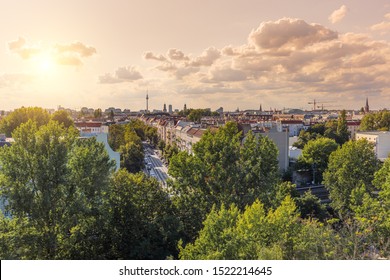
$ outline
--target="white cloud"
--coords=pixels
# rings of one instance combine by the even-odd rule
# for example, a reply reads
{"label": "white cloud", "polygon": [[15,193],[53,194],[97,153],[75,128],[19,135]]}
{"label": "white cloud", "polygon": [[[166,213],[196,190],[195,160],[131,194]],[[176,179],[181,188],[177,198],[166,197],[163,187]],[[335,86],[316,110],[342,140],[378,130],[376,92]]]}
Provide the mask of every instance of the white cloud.
{"label": "white cloud", "polygon": [[149,60],[166,61],[167,59],[162,55],[156,55],[152,52],[148,51],[150,52],[146,52],[143,57],[145,58],[143,59]]}
{"label": "white cloud", "polygon": [[70,43],[72,44],[62,45],[57,44],[55,47],[59,54],[77,54],[82,57],[87,57],[91,56],[96,53],[96,49],[92,46],[88,46],[80,42]]}
{"label": "white cloud", "polygon": [[127,66],[123,67],[119,67],[116,71],[115,74],[107,73],[99,77],[99,82],[102,84],[111,84],[115,83],[132,82],[138,80],[143,79],[143,77],[139,71],[133,66]]}
{"label": "white cloud", "polygon": [[28,45],[26,41],[23,37],[19,37],[18,40],[8,42],[8,46],[9,50],[17,54],[23,59],[28,59],[41,52],[40,48],[36,47],[37,46]]}
{"label": "white cloud", "polygon": [[221,56],[221,52],[217,49],[214,47],[209,47],[209,48],[205,50],[202,54],[194,59],[190,62],[187,64],[194,67],[206,66],[210,66]]}
{"label": "white cloud", "polygon": [[383,22],[376,24],[372,26],[371,25],[371,30],[375,31],[379,31],[383,33],[386,33],[390,31],[390,22],[383,21]]}
{"label": "white cloud", "polygon": [[178,61],[185,60],[189,60],[188,56],[185,56],[183,52],[179,50],[175,49],[169,49],[167,55],[171,60],[180,60]]}
{"label": "white cloud", "polygon": [[278,49],[282,48],[295,50],[296,49],[301,49],[307,46],[320,42],[336,39],[339,35],[337,33],[317,24],[307,24],[304,20],[298,19],[283,18],[275,22],[263,22],[257,30],[252,31],[249,37],[249,41],[260,50],[274,49]]}
{"label": "white cloud", "polygon": [[346,15],[348,10],[346,6],[344,5],[343,4],[340,8],[334,11],[333,12],[328,18],[330,22],[334,24],[341,21]]}
{"label": "white cloud", "polygon": [[25,38],[19,36],[18,40],[12,41],[8,43],[8,47],[11,52],[18,54],[21,58],[25,60],[36,57],[42,53],[50,53],[58,64],[62,65],[79,66],[83,64],[83,58],[89,57],[95,54],[96,50],[94,47],[88,46],[80,42],[77,42],[65,45],[56,44],[56,45],[45,48],[39,46],[28,44]]}

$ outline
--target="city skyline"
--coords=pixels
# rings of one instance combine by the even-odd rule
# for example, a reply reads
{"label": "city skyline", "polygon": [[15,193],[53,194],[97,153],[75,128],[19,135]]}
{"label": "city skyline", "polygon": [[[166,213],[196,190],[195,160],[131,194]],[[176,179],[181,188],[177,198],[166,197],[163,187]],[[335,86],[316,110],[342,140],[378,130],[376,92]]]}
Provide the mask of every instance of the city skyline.
{"label": "city skyline", "polygon": [[285,107],[311,109],[310,101],[334,102],[338,109],[358,109],[364,106],[366,96],[370,101],[370,109],[386,108],[390,101],[390,70],[388,61],[390,57],[390,6],[387,1],[328,1],[319,4],[309,0],[291,1],[197,1],[125,1],[52,1],[15,1],[2,5],[0,38],[3,48],[0,54],[0,95],[2,99],[2,109],[8,110],[26,106],[79,108],[85,106],[97,108],[117,107],[134,111],[145,109],[145,94],[150,96],[149,108],[161,109],[163,104],[172,104],[173,108],[182,108],[184,103],[190,108],[223,108],[229,112],[237,109],[257,109],[261,103],[265,109]]}

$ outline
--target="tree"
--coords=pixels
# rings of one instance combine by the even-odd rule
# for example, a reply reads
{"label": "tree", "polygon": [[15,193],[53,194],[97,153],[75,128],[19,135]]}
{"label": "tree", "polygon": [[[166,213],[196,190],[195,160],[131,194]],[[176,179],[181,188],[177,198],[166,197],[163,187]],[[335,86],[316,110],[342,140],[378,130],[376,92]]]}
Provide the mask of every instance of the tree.
{"label": "tree", "polygon": [[300,210],[301,216],[303,218],[315,218],[321,221],[325,221],[329,216],[329,215],[324,204],[321,204],[321,202],[319,198],[314,195],[313,195],[311,191],[306,191],[303,196],[295,198],[296,204],[299,210]]}
{"label": "tree", "polygon": [[384,111],[375,112],[366,114],[363,118],[360,125],[360,130],[365,131],[379,130],[383,130],[387,131],[390,130],[390,112],[386,110],[382,110]]}
{"label": "tree", "polygon": [[342,215],[347,214],[350,210],[350,197],[352,190],[361,186],[364,184],[369,192],[373,190],[372,180],[374,179],[374,173],[379,169],[379,163],[375,155],[372,144],[363,139],[356,141],[350,141],[346,143],[339,149],[332,153],[329,158],[328,167],[324,173],[324,183],[330,194],[331,201],[331,206]]}
{"label": "tree", "polygon": [[337,126],[337,139],[338,144],[342,145],[343,144],[349,140],[350,134],[348,130],[348,128],[346,118],[346,110],[342,110],[342,111],[338,119]]}
{"label": "tree", "polygon": [[330,228],[314,220],[301,220],[292,197],[287,196],[275,210],[271,209],[267,211],[262,203],[257,200],[242,212],[232,204],[229,209],[222,205],[219,211],[214,207],[204,222],[204,226],[198,237],[193,243],[189,243],[184,248],[182,244],[179,245],[181,259],[330,259],[335,257],[336,253],[333,247],[334,235]]}
{"label": "tree", "polygon": [[178,235],[177,231],[178,227],[178,221],[174,214],[172,204],[167,194],[161,188],[158,182],[154,178],[149,178],[142,173],[135,174],[131,174],[122,169],[116,173],[112,179],[108,205],[109,219],[109,234],[111,241],[108,258],[113,259],[164,259],[170,256],[177,256],[176,246]]}
{"label": "tree", "polygon": [[14,130],[22,124],[27,122],[28,120],[32,120],[36,122],[37,126],[41,126],[47,124],[50,119],[49,113],[45,110],[39,107],[24,107],[17,109],[12,112],[2,119],[0,123],[0,131],[4,133],[10,138]]}
{"label": "tree", "polygon": [[59,110],[59,111],[54,112],[52,116],[51,117],[52,120],[56,121],[61,124],[66,128],[73,127],[74,125],[73,119],[71,117],[67,111],[63,110]]}
{"label": "tree", "polygon": [[[185,233],[190,241],[200,228],[201,223],[215,203],[218,208],[223,204],[228,205],[235,203],[240,210],[258,198],[269,206],[271,204],[269,198],[275,195],[279,177],[276,145],[266,137],[255,137],[252,133],[248,135],[243,145],[241,145],[240,136],[236,123],[228,123],[216,132],[206,132],[200,141],[193,146],[193,156],[181,151],[170,159],[169,173],[176,179],[171,184],[174,195],[173,199],[179,210],[184,227],[189,230]],[[188,211],[188,205],[193,205],[192,210]]]}
{"label": "tree", "polygon": [[94,112],[94,117],[97,118],[101,118],[103,114],[101,109],[99,108],[97,109],[95,109]]}
{"label": "tree", "polygon": [[[68,130],[56,122],[52,121],[45,125],[38,127],[37,123],[30,120],[17,128],[12,135],[15,140],[13,145],[0,151],[1,174],[0,178],[1,194],[8,202],[7,211],[11,217],[10,225],[16,225],[14,229],[24,231],[22,237],[28,239],[34,240],[34,244],[27,243],[22,247],[26,249],[22,255],[16,257],[34,259],[77,258],[98,258],[99,247],[96,241],[99,237],[97,232],[102,213],[99,210],[102,203],[101,196],[106,190],[109,175],[114,166],[105,151],[104,145],[96,142],[95,138],[76,141],[74,130]],[[80,244],[84,244],[82,252],[76,250]],[[22,222],[23,227],[19,227],[14,221]],[[8,244],[13,244],[13,239],[7,239]],[[74,251],[68,250],[74,247]]]}
{"label": "tree", "polygon": [[124,140],[125,130],[125,126],[117,124],[113,124],[109,126],[108,142],[110,146],[114,151],[118,151],[120,146],[125,144],[125,138]]}
{"label": "tree", "polygon": [[330,154],[335,151],[338,147],[337,143],[333,140],[328,138],[322,137],[324,138],[319,138],[314,140],[310,140],[304,147],[302,151],[302,154],[298,160],[300,162],[307,165],[310,168],[315,168],[314,173],[315,171],[315,183],[321,183],[323,178],[322,174],[326,169],[328,165],[328,162]]}
{"label": "tree", "polygon": [[143,167],[144,163],[144,154],[143,149],[141,144],[141,146],[135,142],[131,141],[129,142],[128,142],[124,145],[120,146],[119,151],[121,155],[121,167],[122,167],[126,168],[129,172],[134,173],[141,171]]}

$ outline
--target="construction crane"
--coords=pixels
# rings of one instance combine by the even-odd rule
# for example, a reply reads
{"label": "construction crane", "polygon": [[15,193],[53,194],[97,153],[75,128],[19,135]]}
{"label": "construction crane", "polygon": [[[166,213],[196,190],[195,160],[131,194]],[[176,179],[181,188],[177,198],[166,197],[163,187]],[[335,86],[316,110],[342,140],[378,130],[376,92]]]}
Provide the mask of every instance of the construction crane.
{"label": "construction crane", "polygon": [[322,104],[322,108],[323,106],[323,104],[326,103],[333,103],[333,101],[316,101],[316,99],[314,99],[313,102],[308,102],[308,104],[312,104],[313,106],[313,110],[314,112],[317,108],[321,108],[320,107],[316,105],[319,103]]}

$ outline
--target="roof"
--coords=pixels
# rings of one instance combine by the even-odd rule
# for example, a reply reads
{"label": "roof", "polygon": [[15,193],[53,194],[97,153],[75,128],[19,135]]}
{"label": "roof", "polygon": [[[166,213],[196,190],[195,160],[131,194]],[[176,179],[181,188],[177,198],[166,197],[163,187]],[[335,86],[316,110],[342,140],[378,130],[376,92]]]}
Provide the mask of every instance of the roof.
{"label": "roof", "polygon": [[102,125],[102,123],[100,122],[76,122],[75,125],[77,127],[89,127],[87,128],[96,127],[101,127]]}

